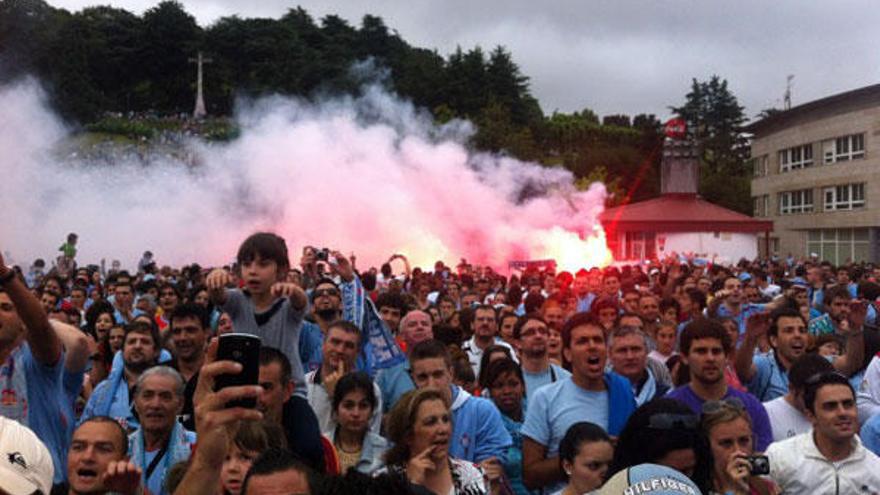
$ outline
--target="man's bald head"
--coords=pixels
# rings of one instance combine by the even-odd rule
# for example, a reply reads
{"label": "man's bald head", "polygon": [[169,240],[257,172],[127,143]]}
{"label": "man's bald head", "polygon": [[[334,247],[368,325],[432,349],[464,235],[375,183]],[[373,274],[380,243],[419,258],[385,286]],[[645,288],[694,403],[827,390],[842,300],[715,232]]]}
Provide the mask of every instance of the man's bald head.
{"label": "man's bald head", "polygon": [[401,320],[399,334],[406,344],[408,349],[422,341],[433,339],[432,322],[429,314],[420,310],[414,310],[406,314]]}

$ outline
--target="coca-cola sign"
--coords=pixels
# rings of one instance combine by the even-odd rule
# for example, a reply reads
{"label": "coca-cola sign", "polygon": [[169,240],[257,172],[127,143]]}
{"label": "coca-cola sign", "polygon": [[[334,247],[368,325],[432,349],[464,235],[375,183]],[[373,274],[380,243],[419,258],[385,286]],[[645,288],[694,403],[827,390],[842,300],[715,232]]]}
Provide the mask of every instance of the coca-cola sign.
{"label": "coca-cola sign", "polygon": [[684,119],[678,118],[673,118],[666,122],[664,129],[664,132],[666,136],[672,139],[685,139],[687,132],[687,125]]}

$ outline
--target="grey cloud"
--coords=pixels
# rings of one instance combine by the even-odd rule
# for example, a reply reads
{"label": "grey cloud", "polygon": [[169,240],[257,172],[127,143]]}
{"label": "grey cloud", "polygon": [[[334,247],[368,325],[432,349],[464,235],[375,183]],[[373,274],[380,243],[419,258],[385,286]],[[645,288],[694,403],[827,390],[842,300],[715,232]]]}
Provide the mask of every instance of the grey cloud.
{"label": "grey cloud", "polygon": [[[719,1],[551,0],[544,1],[458,0],[388,0],[375,2],[300,0],[300,4],[316,18],[335,13],[357,25],[365,13],[381,16],[410,43],[448,54],[458,46],[491,48],[498,44],[508,47],[525,74],[531,77],[532,89],[546,111],[570,111],[589,107],[601,114],[650,112],[666,117],[668,106],[681,103],[692,78],[705,79],[714,74],[725,77],[751,117],[766,107],[781,106],[786,74],[795,74],[794,104],[877,82],[880,69],[876,56],[880,11],[872,0],[824,2],[797,0],[762,1],[758,0]],[[205,26],[223,15],[279,16],[295,4],[277,0],[244,3],[236,0],[185,0],[184,5]],[[140,12],[154,3],[143,0],[111,0],[112,4]],[[75,9],[94,2],[83,0],[54,0],[54,5]]]}

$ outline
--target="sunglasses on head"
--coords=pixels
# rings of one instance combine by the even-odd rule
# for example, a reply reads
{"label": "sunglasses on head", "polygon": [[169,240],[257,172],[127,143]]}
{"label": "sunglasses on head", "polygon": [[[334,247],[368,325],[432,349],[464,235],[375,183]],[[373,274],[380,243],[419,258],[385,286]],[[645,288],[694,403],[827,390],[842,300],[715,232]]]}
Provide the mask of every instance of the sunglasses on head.
{"label": "sunglasses on head", "polygon": [[741,411],[745,409],[744,403],[738,397],[729,397],[721,400],[713,400],[704,402],[702,406],[702,412],[705,414],[712,414],[724,409],[729,408]]}
{"label": "sunglasses on head", "polygon": [[657,413],[649,417],[648,427],[652,429],[661,430],[677,430],[682,429],[693,430],[697,428],[700,419],[695,415],[691,414],[663,413]]}
{"label": "sunglasses on head", "polygon": [[834,378],[841,379],[847,381],[850,379],[838,371],[826,371],[824,372],[820,372],[813,375],[806,379],[804,383],[806,385],[814,385],[829,378]]}

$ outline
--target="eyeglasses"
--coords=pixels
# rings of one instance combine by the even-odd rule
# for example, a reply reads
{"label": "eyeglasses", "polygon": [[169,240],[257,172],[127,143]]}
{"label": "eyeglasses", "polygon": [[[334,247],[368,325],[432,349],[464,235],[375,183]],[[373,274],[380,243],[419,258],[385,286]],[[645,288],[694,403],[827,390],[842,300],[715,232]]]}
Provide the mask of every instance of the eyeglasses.
{"label": "eyeglasses", "polygon": [[702,406],[702,413],[707,414],[713,414],[725,409],[733,409],[737,411],[741,411],[745,410],[745,405],[738,397],[729,397],[721,400],[712,400],[704,402]]}
{"label": "eyeglasses", "polygon": [[649,417],[648,427],[652,429],[663,430],[667,430],[688,429],[692,430],[696,429],[700,419],[696,415],[690,414],[662,413],[658,413]]}
{"label": "eyeglasses", "polygon": [[330,296],[334,297],[339,295],[339,291],[333,287],[328,289],[316,289],[313,293],[315,298],[323,296]]}
{"label": "eyeglasses", "polygon": [[528,337],[533,336],[537,334],[548,336],[549,334],[549,329],[545,325],[540,327],[536,327],[527,329],[523,329],[521,332],[521,337]]}

